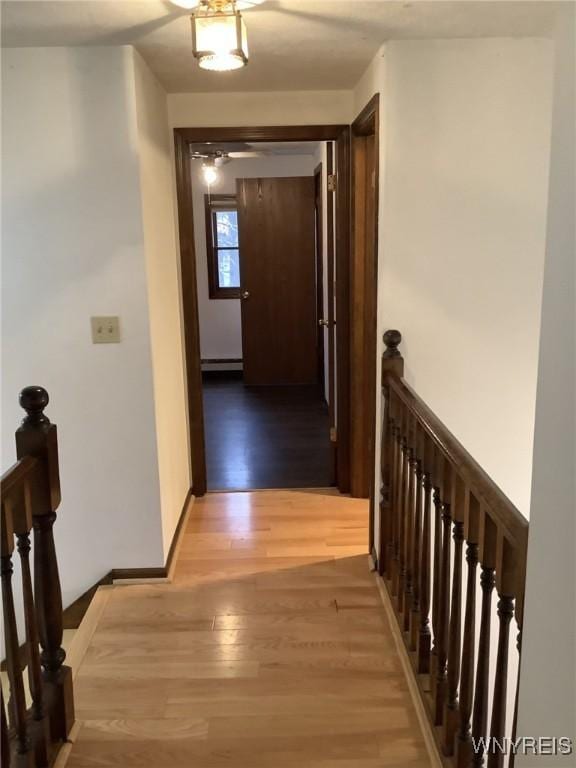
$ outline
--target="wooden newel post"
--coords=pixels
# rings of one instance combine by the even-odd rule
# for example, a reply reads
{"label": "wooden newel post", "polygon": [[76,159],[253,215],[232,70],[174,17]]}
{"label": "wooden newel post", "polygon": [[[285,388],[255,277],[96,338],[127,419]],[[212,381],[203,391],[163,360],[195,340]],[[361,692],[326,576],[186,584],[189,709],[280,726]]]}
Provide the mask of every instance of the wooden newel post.
{"label": "wooden newel post", "polygon": [[382,359],[382,372],[383,382],[384,384],[385,374],[392,373],[401,378],[404,372],[404,360],[398,348],[402,340],[402,334],[397,330],[389,330],[384,333],[383,337],[385,348]]}
{"label": "wooden newel post", "polygon": [[49,400],[48,392],[40,387],[27,387],[20,394],[19,402],[27,414],[16,434],[17,457],[33,456],[41,462],[42,469],[31,488],[31,501],[34,535],[34,596],[38,629],[42,651],[40,656],[48,698],[52,703],[50,710],[51,731],[53,738],[67,739],[74,722],[72,679],[71,669],[63,664],[66,654],[62,647],[63,625],[62,597],[53,532],[57,509],[61,500],[58,461],[57,430],[44,413]]}
{"label": "wooden newel post", "polygon": [[387,376],[392,373],[400,378],[403,376],[404,362],[398,348],[402,338],[401,333],[396,330],[387,330],[383,337],[385,348],[382,358],[382,391],[384,398],[384,408],[382,424],[381,453],[381,492],[380,515],[380,541],[379,570],[380,574],[390,576],[391,561],[389,562],[391,555],[392,516],[393,482],[394,442],[398,425],[395,424],[392,411],[390,389],[387,383]]}

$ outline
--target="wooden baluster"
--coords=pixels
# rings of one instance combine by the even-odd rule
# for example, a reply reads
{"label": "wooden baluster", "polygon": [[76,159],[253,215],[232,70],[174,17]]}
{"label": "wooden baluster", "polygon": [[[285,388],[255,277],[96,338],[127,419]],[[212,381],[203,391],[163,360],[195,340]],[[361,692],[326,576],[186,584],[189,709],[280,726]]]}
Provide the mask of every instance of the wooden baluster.
{"label": "wooden baluster", "polygon": [[393,573],[394,559],[396,550],[397,538],[396,506],[398,493],[397,481],[398,475],[398,457],[399,453],[398,444],[397,403],[395,398],[390,390],[391,400],[390,404],[391,420],[390,436],[391,444],[391,450],[390,489],[389,532],[388,549],[386,561],[386,577],[391,581],[393,577]]}
{"label": "wooden baluster", "polygon": [[447,677],[448,639],[450,596],[450,572],[451,556],[450,533],[452,519],[451,514],[452,488],[452,468],[449,462],[444,463],[444,480],[442,504],[442,556],[440,572],[440,582],[438,596],[439,603],[438,610],[438,635],[436,681],[434,691],[434,725],[442,725],[444,717],[444,708],[446,697]]}
{"label": "wooden baluster", "polygon": [[438,653],[440,588],[441,580],[442,544],[442,493],[444,477],[444,457],[434,444],[432,450],[432,472],[434,531],[432,605],[432,619],[433,643],[430,661],[430,686],[433,696],[436,685],[436,676]]}
{"label": "wooden baluster", "polygon": [[483,509],[480,515],[480,556],[481,572],[480,581],[482,593],[482,599],[478,655],[473,711],[472,728],[473,753],[472,764],[475,768],[481,768],[484,763],[484,752],[479,741],[487,736],[487,718],[489,694],[490,641],[491,627],[492,595],[495,584],[495,561],[496,533],[493,523]]}
{"label": "wooden baluster", "polygon": [[32,527],[32,516],[30,488],[28,482],[24,487],[13,510],[14,528],[21,565],[23,596],[24,613],[27,643],[29,689],[32,697],[32,712],[31,733],[36,759],[36,766],[47,766],[49,762],[49,746],[51,741],[49,719],[45,716],[43,694],[43,686],[39,647],[39,638],[35,610],[29,556],[31,547],[29,533]]}
{"label": "wooden baluster", "polygon": [[403,607],[405,576],[405,513],[406,493],[408,478],[408,445],[406,436],[408,415],[407,409],[402,405],[401,413],[400,432],[401,460],[401,464],[399,496],[397,512],[398,516],[398,573],[396,593],[397,601],[397,610],[399,614],[403,612]]}
{"label": "wooden baluster", "polygon": [[408,430],[407,434],[408,440],[408,458],[407,481],[404,513],[405,517],[405,568],[403,612],[402,625],[405,632],[409,632],[410,624],[410,615],[412,603],[413,583],[414,537],[415,466],[416,451],[415,438],[416,423],[413,415],[409,414]]}
{"label": "wooden baluster", "polygon": [[401,528],[401,515],[403,483],[404,461],[403,428],[404,412],[403,407],[400,401],[396,399],[396,416],[395,416],[396,428],[397,475],[395,481],[394,510],[393,510],[395,534],[394,543],[394,553],[392,563],[392,575],[391,586],[393,595],[397,596],[399,591],[400,577]]}
{"label": "wooden baluster", "polygon": [[[516,648],[518,656],[517,666],[519,671],[521,668],[521,651],[522,639],[521,620],[518,615],[518,600],[516,603],[516,618],[518,629],[516,641]],[[516,681],[516,689],[514,711],[513,718],[512,733],[511,737],[513,741],[516,739],[517,733],[518,706],[519,692],[519,674]],[[512,752],[509,757],[508,768],[514,768],[515,758],[515,754]]]}
{"label": "wooden baluster", "polygon": [[423,450],[423,433],[420,427],[416,423],[415,438],[415,449],[414,464],[415,482],[414,521],[413,556],[412,561],[412,600],[410,618],[410,649],[416,651],[420,627],[420,575],[422,540],[422,482],[423,472],[422,468]]}
{"label": "wooden baluster", "polygon": [[26,757],[32,758],[27,730],[26,704],[22,670],[20,661],[19,644],[12,586],[12,555],[14,548],[14,540],[13,523],[9,500],[2,498],[2,516],[0,558],[1,562],[0,570],[2,589],[3,615],[7,672],[10,684],[10,699],[8,703],[9,712],[11,716],[11,724],[15,734],[17,754],[23,756],[22,765],[33,764]]}
{"label": "wooden baluster", "polygon": [[428,674],[430,667],[430,655],[431,637],[429,616],[430,606],[431,562],[431,512],[432,468],[434,460],[433,443],[425,434],[423,440],[422,486],[423,498],[423,508],[422,535],[420,565],[420,585],[419,589],[420,607],[420,623],[417,644],[417,672],[423,674]]}
{"label": "wooden baluster", "polygon": [[380,493],[379,516],[379,534],[378,571],[381,576],[385,573],[389,538],[390,485],[390,434],[392,427],[392,422],[390,410],[390,387],[383,383],[382,390],[383,408],[381,428],[380,455]]}
{"label": "wooden baluster", "polygon": [[391,399],[391,388],[387,385],[383,385],[383,392],[385,405],[384,409],[381,448],[381,493],[380,516],[380,539],[378,569],[381,576],[385,576],[390,566],[390,549],[392,533],[392,519],[393,469],[395,442],[394,433],[394,424]]}
{"label": "wooden baluster", "polygon": [[458,689],[460,677],[461,649],[461,616],[462,594],[462,550],[464,538],[464,520],[467,501],[467,491],[461,479],[456,475],[454,482],[454,503],[452,511],[453,523],[454,557],[448,647],[447,693],[444,716],[443,753],[449,756],[454,753],[454,743],[459,721],[458,698]]}
{"label": "wooden baluster", "polygon": [[470,764],[472,755],[471,732],[471,719],[474,679],[476,600],[476,591],[478,556],[478,542],[479,506],[477,499],[471,494],[469,498],[468,512],[466,517],[465,534],[467,545],[466,553],[467,573],[466,602],[462,651],[462,663],[459,704],[460,708],[460,717],[458,735],[456,742],[456,768],[467,768]]}
{"label": "wooden baluster", "polygon": [[[514,614],[513,597],[509,596],[500,596],[497,612],[499,620],[499,632],[492,716],[490,733],[492,744],[496,739],[500,744],[505,734],[508,661],[509,628],[511,620]],[[488,757],[488,768],[502,768],[504,761],[504,755],[500,750],[492,748]]]}
{"label": "wooden baluster", "polygon": [[397,608],[400,618],[400,624],[403,629],[404,623],[403,619],[406,594],[408,562],[407,564],[409,535],[408,516],[408,508],[410,491],[411,475],[410,463],[411,459],[410,431],[411,419],[410,411],[406,408],[404,409],[403,432],[403,476],[402,495],[400,507],[400,533],[401,544],[400,549],[400,574],[398,600],[398,604]]}
{"label": "wooden baluster", "polygon": [[[499,596],[497,611],[499,626],[498,642],[490,734],[492,745],[496,741],[501,743],[506,734],[507,683],[508,675],[509,639],[510,624],[514,614],[514,591],[516,584],[516,555],[513,547],[499,530],[497,540],[496,584]],[[493,748],[488,757],[488,768],[501,768],[504,764],[504,755],[501,750]]]}
{"label": "wooden baluster", "polygon": [[9,768],[11,760],[10,759],[10,752],[8,732],[8,727],[2,689],[0,688],[0,701],[1,737],[1,741],[0,764],[5,768]]}
{"label": "wooden baluster", "polygon": [[[525,576],[526,572],[526,563],[528,539],[528,528],[526,527],[524,534],[523,541],[518,541],[514,559],[515,570],[514,574],[515,586],[515,617],[517,629],[516,642],[516,648],[518,656],[517,663],[518,670],[521,670],[522,640],[522,633],[524,609]],[[518,702],[519,698],[519,674],[516,679],[514,710],[512,728],[512,739],[515,740],[517,736]],[[511,753],[508,768],[514,768],[515,755]]]}
{"label": "wooden baluster", "polygon": [[60,502],[60,493],[56,428],[43,413],[49,401],[47,392],[40,387],[27,387],[20,395],[20,403],[27,414],[16,434],[17,458],[29,455],[36,457],[41,463],[42,469],[39,482],[34,483],[31,489],[34,536],[34,594],[40,640],[42,651],[40,656],[43,669],[43,679],[53,690],[50,718],[51,732],[54,739],[66,739],[74,722],[74,714],[71,669],[62,665],[66,654],[62,647],[63,625],[61,589],[53,533],[53,526],[56,519],[56,510]]}

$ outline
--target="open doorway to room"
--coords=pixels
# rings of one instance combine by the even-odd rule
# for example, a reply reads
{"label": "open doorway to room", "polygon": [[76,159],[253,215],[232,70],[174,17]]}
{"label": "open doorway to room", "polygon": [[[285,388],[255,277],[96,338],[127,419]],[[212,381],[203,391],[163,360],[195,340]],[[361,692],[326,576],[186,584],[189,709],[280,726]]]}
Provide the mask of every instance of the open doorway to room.
{"label": "open doorway to room", "polygon": [[[200,144],[215,146],[228,143],[266,144],[314,142],[322,147],[322,196],[313,180],[319,164],[313,164],[308,178],[315,209],[321,200],[325,212],[321,230],[316,227],[316,214],[311,218],[314,244],[322,238],[322,287],[318,285],[319,260],[314,247],[314,281],[311,294],[315,309],[308,314],[315,322],[307,324],[306,339],[313,339],[315,354],[304,357],[307,362],[300,370],[315,371],[314,385],[328,401],[328,423],[336,485],[339,491],[361,497],[368,495],[368,490],[357,483],[351,488],[352,476],[358,476],[358,463],[373,457],[373,445],[356,455],[352,452],[351,425],[358,416],[359,405],[364,405],[366,417],[375,420],[375,395],[370,403],[362,404],[351,398],[351,390],[358,392],[368,370],[363,367],[358,352],[364,338],[376,338],[375,303],[369,302],[369,312],[356,311],[366,297],[365,283],[356,279],[358,274],[376,275],[375,264],[355,264],[359,260],[376,259],[376,249],[351,249],[351,194],[352,190],[351,125],[314,125],[204,128],[178,128],[174,129],[178,212],[182,276],[182,286],[191,465],[194,495],[201,496],[209,489],[206,462],[208,441],[207,416],[203,394],[203,368],[219,365],[211,361],[223,358],[201,354],[196,246],[199,235],[195,230],[193,179],[193,147]],[[239,250],[240,285],[225,285],[227,278],[222,278],[222,287],[249,292],[245,300],[239,297],[241,318],[244,304],[249,305],[252,298],[250,287],[243,285],[242,252],[250,249],[252,240],[243,236],[241,206],[236,213],[238,241],[217,243],[215,250]],[[284,238],[270,238],[268,230],[274,215],[269,211],[254,228],[256,242],[266,241],[272,252],[284,246]],[[264,175],[241,183],[243,194],[265,206]],[[242,360],[242,387],[249,368],[244,331],[240,335],[242,350],[230,359]],[[319,322],[323,330],[325,383],[322,388],[319,379]],[[261,256],[255,279],[266,283],[270,274]],[[296,309],[300,304],[300,288],[286,292]],[[248,386],[312,386],[304,381],[287,384],[265,383]],[[256,430],[245,443],[254,451],[259,444],[259,436]],[[278,206],[284,220],[293,206],[290,201]],[[223,273],[232,274],[235,269],[223,258]],[[253,478],[246,480],[246,488],[262,484]],[[219,439],[217,449],[221,458],[227,452]],[[351,317],[355,323],[368,324],[370,329],[353,328]],[[273,328],[263,327],[262,334],[268,337],[271,349],[270,334]],[[204,212],[195,217],[204,223],[207,217],[204,198]],[[236,194],[237,206],[239,185],[222,194]],[[288,487],[297,484],[283,481],[273,484]],[[326,249],[334,258],[323,259]],[[287,455],[284,450],[278,457],[283,462]],[[271,363],[266,357],[264,368]]]}
{"label": "open doorway to room", "polygon": [[329,330],[324,298],[329,293],[324,283],[328,253],[323,248],[326,213],[323,207],[323,162],[327,154],[326,142],[203,142],[189,144],[191,169],[204,420],[207,490],[242,490],[258,488],[308,488],[333,486],[335,479],[334,456],[330,441],[331,425],[324,371],[330,369],[324,336]]}

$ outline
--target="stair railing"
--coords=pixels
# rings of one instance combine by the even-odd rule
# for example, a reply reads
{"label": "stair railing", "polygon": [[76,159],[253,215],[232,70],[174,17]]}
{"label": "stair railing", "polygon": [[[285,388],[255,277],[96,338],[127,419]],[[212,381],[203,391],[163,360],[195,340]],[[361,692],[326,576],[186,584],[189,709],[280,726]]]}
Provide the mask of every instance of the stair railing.
{"label": "stair railing", "polygon": [[[5,658],[10,690],[6,709],[2,695],[2,765],[35,768],[51,765],[61,743],[67,740],[74,721],[74,712],[71,668],[64,666],[62,598],[53,532],[60,495],[57,431],[43,412],[49,401],[48,393],[42,387],[27,387],[20,393],[20,404],[27,413],[16,433],[17,462],[1,478],[1,572]],[[21,576],[25,643],[20,643],[12,579],[17,550]],[[30,551],[33,555],[34,577],[32,582]],[[27,688],[32,704],[27,704]],[[27,667],[27,684],[24,676]]]}
{"label": "stair railing", "polygon": [[[403,379],[404,361],[398,349],[402,334],[392,330],[386,332],[382,369],[383,416],[381,450],[381,497],[379,523],[380,536],[378,570],[386,585],[443,762],[458,768],[480,768],[487,762],[488,768],[501,768],[507,761],[505,739],[514,735],[516,709],[511,717],[507,704],[510,685],[518,683],[509,679],[509,633],[513,617],[518,627],[517,648],[519,655],[524,599],[528,522],[457,440]],[[497,641],[491,642],[491,622],[497,623]],[[498,593],[497,612],[493,617],[493,589]]]}

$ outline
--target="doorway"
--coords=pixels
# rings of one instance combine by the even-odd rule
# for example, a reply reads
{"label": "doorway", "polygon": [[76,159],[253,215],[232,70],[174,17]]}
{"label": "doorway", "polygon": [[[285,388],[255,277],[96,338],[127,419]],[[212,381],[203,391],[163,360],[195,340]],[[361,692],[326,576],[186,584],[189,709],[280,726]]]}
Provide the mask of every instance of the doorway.
{"label": "doorway", "polygon": [[328,149],[322,142],[209,142],[189,143],[191,171],[202,386],[207,490],[242,490],[276,488],[323,488],[334,485],[334,452],[330,438],[332,431],[326,389],[321,382],[324,369],[329,367],[319,344],[324,341],[324,261],[327,257],[319,233],[325,229],[326,213],[322,206],[321,188],[327,183],[321,168]]}
{"label": "doorway", "polygon": [[[201,142],[277,142],[322,141],[333,142],[333,171],[329,194],[333,202],[333,229],[327,233],[326,242],[331,241],[334,253],[332,277],[327,274],[327,285],[333,292],[334,303],[328,305],[327,320],[332,323],[325,336],[326,347],[333,349],[333,355],[328,356],[327,370],[333,367],[333,386],[336,392],[330,402],[334,412],[330,419],[330,428],[335,456],[337,488],[344,493],[349,493],[356,457],[351,456],[351,423],[356,405],[350,401],[350,391],[356,380],[364,378],[365,371],[351,364],[351,354],[355,349],[350,323],[352,309],[357,300],[351,292],[359,287],[352,281],[351,224],[351,127],[345,125],[305,126],[242,128],[175,128],[176,171],[182,271],[183,309],[184,315],[193,488],[195,495],[202,495],[207,491],[204,419],[196,274],[189,144]],[[375,313],[369,320],[375,323]]]}

